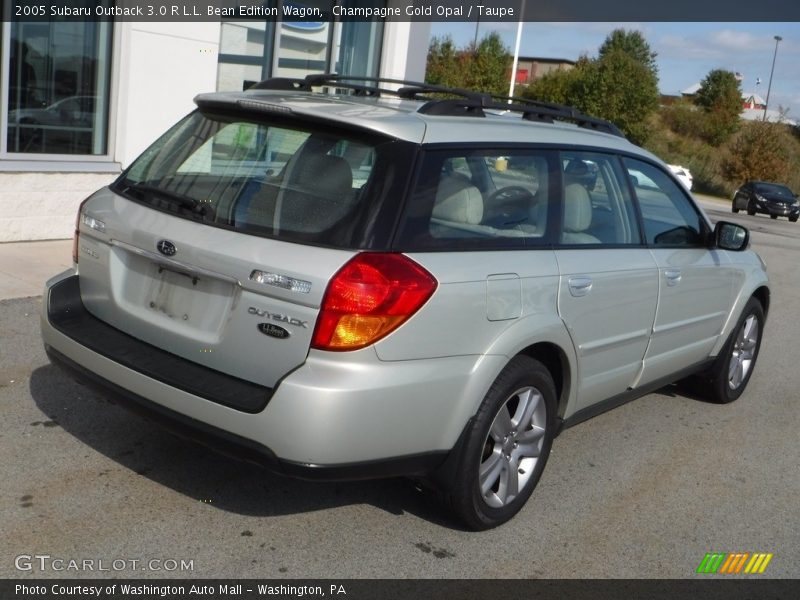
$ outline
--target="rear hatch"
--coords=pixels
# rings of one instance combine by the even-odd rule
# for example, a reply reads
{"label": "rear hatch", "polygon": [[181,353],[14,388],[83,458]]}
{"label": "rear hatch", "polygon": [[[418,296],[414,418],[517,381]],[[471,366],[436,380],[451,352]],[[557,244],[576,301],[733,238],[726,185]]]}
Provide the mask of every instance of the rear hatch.
{"label": "rear hatch", "polygon": [[264,119],[263,115],[194,112],[149,148],[114,185],[95,194],[82,207],[78,248],[81,299],[89,313],[126,334],[182,358],[226,374],[271,388],[306,359],[323,295],[332,276],[358,249],[382,250],[388,245],[412,156],[411,145],[374,134],[293,118]]}

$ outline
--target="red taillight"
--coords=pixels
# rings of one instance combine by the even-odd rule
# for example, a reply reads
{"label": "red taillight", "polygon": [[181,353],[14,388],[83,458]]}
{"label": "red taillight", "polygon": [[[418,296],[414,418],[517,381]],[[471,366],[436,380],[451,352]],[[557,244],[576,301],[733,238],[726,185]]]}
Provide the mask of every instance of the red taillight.
{"label": "red taillight", "polygon": [[323,350],[352,350],[365,347],[383,337],[398,327],[411,316],[431,297],[437,286],[435,278],[422,267],[402,254],[360,253],[347,262],[333,277],[324,295],[311,346]]}
{"label": "red taillight", "polygon": [[72,254],[73,263],[78,264],[79,235],[79,229],[81,217],[81,211],[83,204],[81,204],[76,217],[76,221],[75,226],[73,239]]}
{"label": "red taillight", "polygon": [[80,204],[77,212],[74,233],[73,240],[72,255],[73,263],[78,264],[79,244],[79,231],[83,209],[85,205],[92,196],[83,200]]}

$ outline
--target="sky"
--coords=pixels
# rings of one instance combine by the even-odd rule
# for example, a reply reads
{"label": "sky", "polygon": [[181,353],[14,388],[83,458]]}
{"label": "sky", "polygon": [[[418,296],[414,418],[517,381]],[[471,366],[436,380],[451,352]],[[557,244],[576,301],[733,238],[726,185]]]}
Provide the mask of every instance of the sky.
{"label": "sky", "polygon": [[[662,93],[674,95],[700,81],[713,69],[718,68],[740,73],[744,78],[741,84],[743,92],[757,92],[762,98],[766,98],[777,35],[783,38],[778,47],[770,95],[770,109],[789,108],[788,117],[800,119],[800,22],[774,23],[655,23],[575,23],[569,22],[551,23],[525,22],[523,26],[519,55],[576,60],[582,53],[593,57],[609,33],[617,28],[640,31],[655,52],[659,73],[659,86]],[[431,36],[450,35],[458,46],[465,45],[475,39],[476,23],[443,22],[431,24]],[[498,32],[506,45],[513,54],[517,28],[517,23],[481,23],[478,32],[479,39],[494,30]],[[758,77],[761,85],[755,85]]]}

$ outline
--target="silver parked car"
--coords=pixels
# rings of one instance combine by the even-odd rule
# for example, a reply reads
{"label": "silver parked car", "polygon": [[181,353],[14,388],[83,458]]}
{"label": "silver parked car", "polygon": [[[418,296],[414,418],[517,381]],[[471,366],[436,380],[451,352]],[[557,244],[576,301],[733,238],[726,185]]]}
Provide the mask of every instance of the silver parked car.
{"label": "silver parked car", "polygon": [[626,140],[611,124],[556,105],[495,99],[486,95],[415,83],[325,76],[268,80],[245,92],[200,94],[196,109],[149,148],[112,185],[92,195],[81,205],[75,234],[74,267],[46,283],[41,330],[50,359],[179,431],[292,476],[330,480],[408,475],[432,487],[470,528],[483,529],[505,522],[522,508],[540,477],[555,437],[563,428],[683,377],[699,376],[712,400],[728,403],[743,394],[757,358],[770,297],[765,265],[748,247],[748,230],[732,223],[711,223],[662,161]]}

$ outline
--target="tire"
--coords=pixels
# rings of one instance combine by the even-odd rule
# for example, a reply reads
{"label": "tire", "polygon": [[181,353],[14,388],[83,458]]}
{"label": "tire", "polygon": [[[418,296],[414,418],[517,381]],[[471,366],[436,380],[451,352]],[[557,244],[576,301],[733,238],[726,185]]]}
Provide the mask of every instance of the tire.
{"label": "tire", "polygon": [[790,216],[789,219],[790,222],[797,222],[798,220],[798,216]]}
{"label": "tire", "polygon": [[747,205],[747,214],[753,217],[756,213],[756,208],[754,203],[751,199]]}
{"label": "tire", "polygon": [[765,319],[763,309],[759,301],[754,298],[750,298],[743,311],[736,325],[712,367],[709,393],[710,399],[718,403],[729,403],[739,398],[744,391],[754,370],[760,347]]}
{"label": "tire", "polygon": [[[483,530],[498,526],[512,518],[524,505],[538,482],[550,452],[556,424],[556,394],[554,382],[548,370],[538,361],[526,356],[516,356],[502,371],[486,394],[471,426],[459,460],[452,488],[444,494],[445,500],[466,525],[472,530]],[[528,422],[524,429],[518,428],[522,421]]]}
{"label": "tire", "polygon": [[735,200],[732,204],[732,211],[734,214],[739,213],[740,210],[737,206],[736,208]]}
{"label": "tire", "polygon": [[776,220],[777,220],[778,216],[779,215],[772,215],[771,213],[770,217],[771,219]]}

